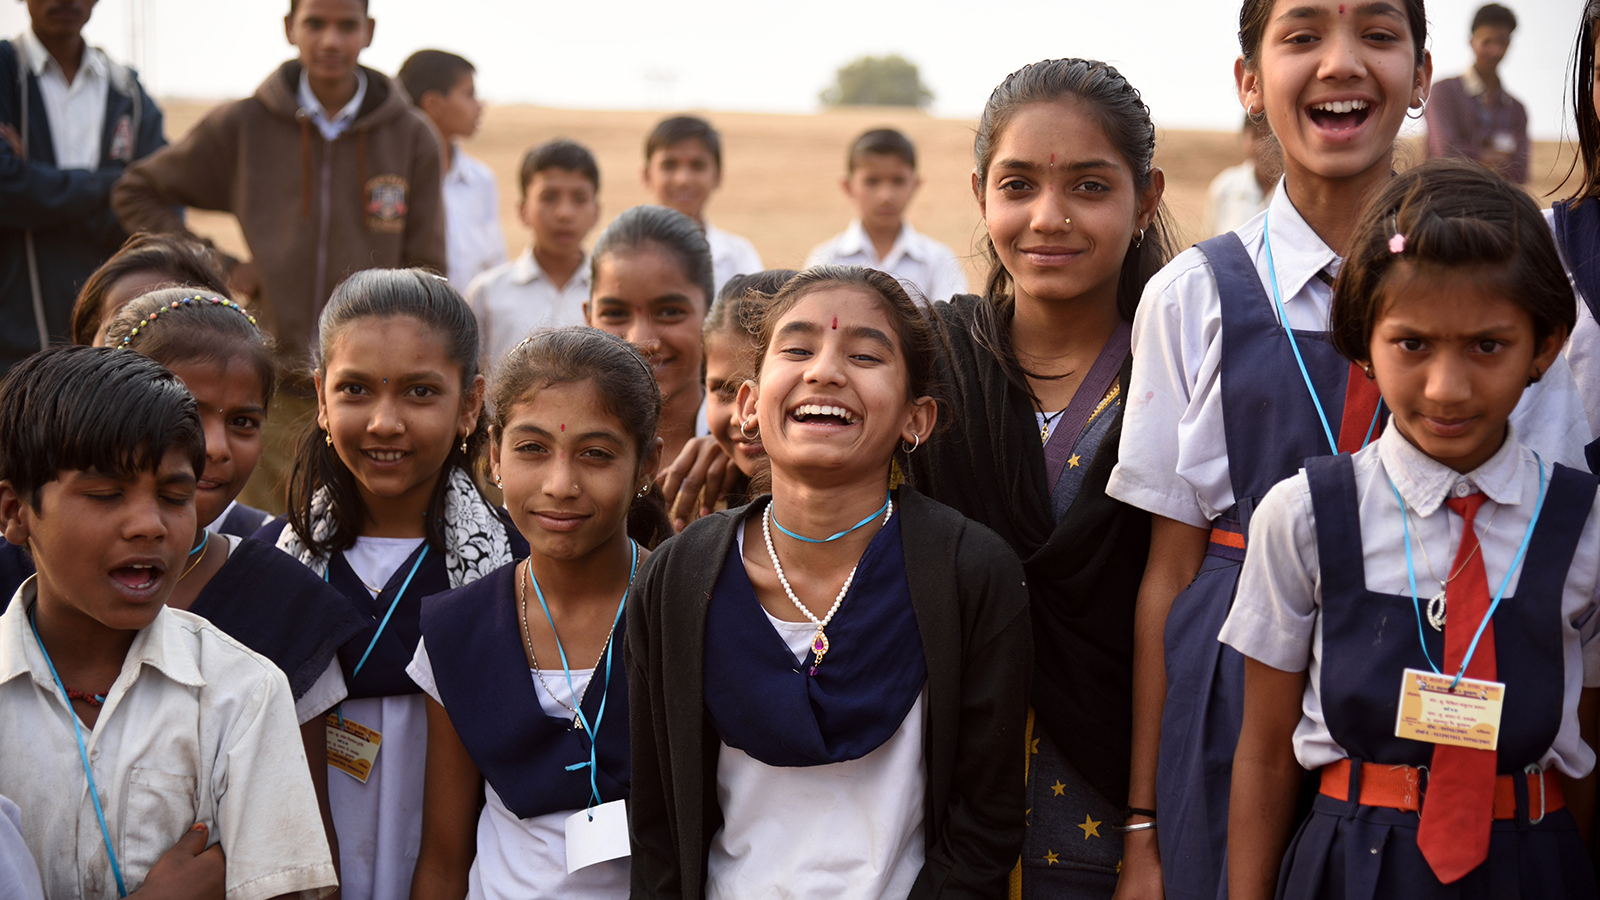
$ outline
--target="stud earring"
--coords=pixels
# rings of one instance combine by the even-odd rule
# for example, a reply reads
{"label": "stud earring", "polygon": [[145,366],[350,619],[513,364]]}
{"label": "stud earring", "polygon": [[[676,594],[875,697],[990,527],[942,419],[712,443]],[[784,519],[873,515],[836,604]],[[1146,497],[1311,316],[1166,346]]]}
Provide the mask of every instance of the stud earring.
{"label": "stud earring", "polygon": [[647,484],[643,486],[636,492],[635,497],[642,499],[648,494],[650,486],[651,485]]}
{"label": "stud earring", "polygon": [[497,474],[495,477],[495,486],[499,489],[503,490],[503,481],[500,475]]}

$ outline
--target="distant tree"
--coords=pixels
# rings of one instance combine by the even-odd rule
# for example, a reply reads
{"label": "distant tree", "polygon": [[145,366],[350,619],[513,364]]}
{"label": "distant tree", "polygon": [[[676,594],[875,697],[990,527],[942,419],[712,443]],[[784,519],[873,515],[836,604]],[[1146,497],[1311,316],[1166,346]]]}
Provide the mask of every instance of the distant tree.
{"label": "distant tree", "polygon": [[867,56],[859,57],[836,70],[835,84],[821,93],[821,101],[827,105],[859,105],[925,107],[933,98],[933,94],[922,82],[917,66],[897,53],[881,57]]}

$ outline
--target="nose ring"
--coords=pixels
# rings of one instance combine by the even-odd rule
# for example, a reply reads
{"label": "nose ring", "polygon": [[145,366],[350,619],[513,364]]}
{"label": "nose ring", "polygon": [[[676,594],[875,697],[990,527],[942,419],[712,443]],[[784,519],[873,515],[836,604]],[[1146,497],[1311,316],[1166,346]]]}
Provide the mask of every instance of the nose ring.
{"label": "nose ring", "polygon": [[1064,224],[1070,224],[1072,220],[1068,217],[1064,219]]}

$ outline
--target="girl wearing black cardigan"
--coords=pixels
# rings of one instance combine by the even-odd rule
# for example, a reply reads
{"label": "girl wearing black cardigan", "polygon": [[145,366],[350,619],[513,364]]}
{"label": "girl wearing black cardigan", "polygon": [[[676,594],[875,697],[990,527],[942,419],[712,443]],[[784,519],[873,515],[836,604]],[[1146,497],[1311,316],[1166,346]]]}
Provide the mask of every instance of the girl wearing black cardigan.
{"label": "girl wearing black cardigan", "polygon": [[663,545],[642,568],[629,601],[627,633],[632,749],[633,897],[760,896],[926,898],[999,896],[1020,847],[1024,825],[1022,741],[1032,649],[1022,568],[995,534],[896,482],[898,462],[928,442],[938,417],[932,391],[937,353],[933,331],[893,278],[865,268],[817,267],[794,278],[774,297],[761,331],[755,378],[739,391],[740,420],[748,434],[759,434],[772,462],[773,496],[706,517]]}

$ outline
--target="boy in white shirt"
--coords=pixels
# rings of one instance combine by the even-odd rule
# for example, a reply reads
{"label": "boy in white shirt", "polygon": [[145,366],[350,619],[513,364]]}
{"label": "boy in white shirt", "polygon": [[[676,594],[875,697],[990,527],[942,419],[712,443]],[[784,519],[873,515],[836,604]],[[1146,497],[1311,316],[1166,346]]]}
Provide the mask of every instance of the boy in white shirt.
{"label": "boy in white shirt", "polygon": [[599,173],[595,158],[585,146],[560,138],[535,147],[524,156],[520,172],[521,194],[519,217],[532,233],[533,243],[515,259],[485,272],[473,281],[465,296],[479,324],[480,350],[484,369],[492,367],[532,331],[586,324],[582,308],[590,296],[590,266],[583,242],[599,219]]}
{"label": "boy in white shirt", "polygon": [[722,171],[721,136],[705,119],[681,114],[659,122],[647,138],[645,148],[646,165],[643,174],[644,185],[658,204],[677,210],[701,225],[711,250],[716,292],[734,275],[759,273],[764,269],[759,254],[749,240],[711,226],[704,217],[704,209],[711,193],[720,186]]}
{"label": "boy in white shirt", "polygon": [[412,54],[403,64],[397,76],[414,103],[434,125],[442,141],[444,162],[443,193],[446,221],[448,280],[459,291],[465,291],[474,277],[506,260],[505,238],[500,224],[498,186],[491,168],[465,153],[457,143],[477,133],[484,105],[475,96],[475,68],[467,59],[449,52],[427,49]]}
{"label": "boy in white shirt", "polygon": [[227,896],[227,900],[316,899],[332,892],[337,883],[285,675],[198,616],[165,605],[187,567],[195,524],[195,493],[207,450],[197,407],[181,381],[155,362],[130,351],[75,346],[43,351],[12,368],[0,386],[0,528],[9,542],[27,547],[37,567],[0,616],[0,792],[20,807],[23,837],[42,875],[47,899]]}
{"label": "boy in white shirt", "polygon": [[848,153],[846,178],[840,184],[856,208],[857,216],[845,231],[812,250],[805,267],[826,264],[853,265],[877,269],[898,278],[912,298],[926,304],[968,292],[968,284],[960,263],[949,247],[915,231],[903,215],[922,180],[917,176],[915,147],[905,135],[891,128],[869,130],[857,138]]}

